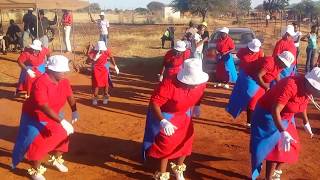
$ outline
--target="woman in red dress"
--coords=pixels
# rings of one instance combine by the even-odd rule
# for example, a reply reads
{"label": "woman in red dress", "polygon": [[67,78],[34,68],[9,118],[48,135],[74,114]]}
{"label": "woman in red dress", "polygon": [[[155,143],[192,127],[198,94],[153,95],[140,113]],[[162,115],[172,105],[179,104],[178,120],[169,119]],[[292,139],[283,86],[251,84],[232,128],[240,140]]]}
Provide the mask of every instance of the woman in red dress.
{"label": "woman in red dress", "polygon": [[251,123],[251,115],[255,108],[258,101],[270,88],[270,84],[274,81],[278,82],[280,79],[280,73],[286,68],[290,67],[294,62],[295,57],[292,53],[288,51],[284,51],[276,58],[269,56],[271,57],[266,57],[259,62],[258,61],[256,67],[251,69],[251,71],[249,71],[249,75],[256,81],[259,86],[255,94],[251,99],[248,105],[247,112],[247,122],[250,127]]}
{"label": "woman in red dress", "polygon": [[[288,51],[290,52],[296,57],[297,52],[297,48],[295,46],[293,38],[296,34],[296,33],[294,30],[294,26],[292,25],[288,25],[285,33],[282,37],[276,44],[272,56],[276,58],[276,57],[284,51]],[[297,61],[295,57],[295,60],[293,64],[289,67],[288,67],[281,72],[280,77],[281,79],[295,74],[296,73],[296,69]]]}
{"label": "woman in red dress", "polygon": [[181,40],[177,41],[174,47],[174,49],[169,50],[164,57],[161,73],[159,75],[159,80],[161,81],[165,79],[171,79],[175,78],[178,73],[181,69],[183,67],[181,67],[183,63],[185,60],[190,58],[190,54],[191,54],[190,50],[186,48],[186,43],[183,41],[179,41]]}
{"label": "woman in red dress", "polygon": [[300,149],[300,143],[296,128],[295,114],[301,113],[305,130],[310,134],[311,138],[313,135],[306,111],[309,100],[313,100],[313,96],[319,96],[320,92],[320,68],[316,67],[309,73],[305,77],[301,76],[293,76],[283,79],[268,91],[266,93],[259,101],[253,115],[252,121],[250,150],[251,154],[252,170],[252,179],[256,179],[259,175],[261,171],[263,160],[266,160],[266,179],[280,179],[282,172],[281,168],[284,163],[289,163],[289,164],[297,162]]}
{"label": "woman in red dress", "polygon": [[237,55],[237,56],[239,59],[240,63],[239,65],[240,71],[243,70],[247,75],[250,70],[257,60],[258,60],[264,57],[264,53],[261,47],[262,46],[261,42],[257,39],[254,39],[250,42],[249,42],[246,48],[242,48],[238,50]]}
{"label": "woman in red dress", "polygon": [[21,71],[16,93],[18,93],[21,91],[26,91],[26,97],[27,99],[30,95],[30,91],[33,83],[35,79],[45,72],[45,60],[49,55],[49,49],[42,47],[41,41],[37,40],[34,40],[30,47],[25,49],[20,55],[18,59],[18,63],[22,70]]}
{"label": "woman in red dress", "polygon": [[79,117],[76,106],[75,100],[72,94],[72,90],[69,81],[64,78],[64,73],[70,70],[68,66],[69,61],[66,57],[59,55],[49,57],[47,65],[47,71],[37,79],[35,81],[32,88],[30,97],[23,105],[18,136],[14,147],[12,160],[13,168],[15,168],[23,159],[25,154],[26,157],[31,163],[32,168],[28,170],[29,175],[36,180],[46,180],[43,175],[46,170],[46,168],[41,165],[41,161],[49,152],[51,155],[49,163],[62,172],[67,172],[68,168],[63,163],[62,154],[68,151],[69,140],[68,136],[74,132],[73,126],[68,121],[64,119],[62,110],[67,100],[72,111],[72,118],[73,122],[77,121]]}
{"label": "woman in red dress", "polygon": [[163,81],[155,90],[151,98],[148,112],[143,145],[143,152],[144,158],[149,157],[154,158],[159,160],[160,167],[159,172],[156,172],[155,179],[167,180],[171,177],[167,170],[168,160],[177,159],[177,164],[171,162],[171,167],[175,174],[177,180],[184,180],[183,172],[187,169],[184,163],[185,158],[191,154],[193,141],[193,133],[192,112],[193,108],[201,98],[206,87],[206,83],[208,80],[208,75],[202,71],[202,62],[197,59],[189,59],[184,62],[182,70],[178,74],[176,78],[171,81]]}
{"label": "woman in red dress", "polygon": [[88,57],[92,62],[92,68],[93,66],[92,75],[92,83],[93,97],[92,104],[94,105],[98,105],[98,100],[99,88],[101,88],[104,90],[103,95],[104,96],[103,103],[104,104],[106,105],[108,103],[110,95],[109,94],[109,71],[107,67],[106,66],[108,59],[111,59],[112,64],[113,64],[117,74],[120,74],[119,70],[111,53],[111,50],[107,48],[104,41],[99,41],[96,46],[95,49],[88,52]]}
{"label": "woman in red dress", "polygon": [[219,30],[219,38],[217,41],[216,49],[217,51],[217,65],[216,70],[215,81],[219,82],[217,86],[219,87],[222,86],[222,83],[225,83],[224,88],[228,89],[230,88],[229,83],[235,83],[237,79],[237,73],[233,58],[231,52],[235,49],[235,45],[232,39],[229,35],[229,29],[225,27]]}

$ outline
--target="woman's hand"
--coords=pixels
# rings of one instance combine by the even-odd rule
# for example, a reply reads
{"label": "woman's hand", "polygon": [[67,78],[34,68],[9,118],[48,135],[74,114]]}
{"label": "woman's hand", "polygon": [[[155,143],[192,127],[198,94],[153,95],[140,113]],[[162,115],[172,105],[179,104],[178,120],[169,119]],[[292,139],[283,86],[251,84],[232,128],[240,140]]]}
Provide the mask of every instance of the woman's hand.
{"label": "woman's hand", "polygon": [[311,126],[309,122],[305,124],[304,125],[304,129],[309,135],[310,133],[310,137],[313,138],[314,134],[313,134]]}
{"label": "woman's hand", "polygon": [[158,78],[159,82],[162,82],[163,80],[163,75],[162,74],[158,74]]}
{"label": "woman's hand", "polygon": [[280,151],[288,152],[290,151],[291,143],[296,143],[296,140],[292,138],[292,136],[286,131],[285,131],[281,132],[281,134],[279,148]]}
{"label": "woman's hand", "polygon": [[118,67],[117,66],[116,64],[114,67],[117,75],[119,75],[120,71]]}
{"label": "woman's hand", "polygon": [[163,129],[166,136],[172,136],[175,132],[176,129],[177,131],[177,127],[172,124],[172,123],[165,119],[162,119],[160,122],[160,124]]}
{"label": "woman's hand", "polygon": [[304,126],[304,130],[309,134],[310,134],[310,137],[313,138],[314,134],[313,134],[311,126],[309,122],[309,120],[307,114],[307,110],[305,110],[300,114],[302,114],[302,118]]}
{"label": "woman's hand", "polygon": [[68,137],[69,135],[74,133],[74,129],[73,126],[66,120],[64,119],[60,122],[63,128],[64,128],[67,133]]}
{"label": "woman's hand", "polygon": [[79,119],[79,113],[77,111],[73,111],[75,112],[72,112],[72,124],[76,123]]}

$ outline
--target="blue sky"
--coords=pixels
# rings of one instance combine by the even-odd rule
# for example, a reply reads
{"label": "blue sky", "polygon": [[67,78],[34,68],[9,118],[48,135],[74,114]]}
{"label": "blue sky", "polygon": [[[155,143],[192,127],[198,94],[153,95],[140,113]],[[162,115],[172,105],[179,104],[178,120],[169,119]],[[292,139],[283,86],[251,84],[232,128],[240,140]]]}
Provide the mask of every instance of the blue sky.
{"label": "blue sky", "polygon": [[[112,9],[116,8],[121,9],[134,9],[138,7],[146,7],[147,4],[153,0],[89,0],[91,1],[89,2],[98,2],[102,8],[108,9]],[[252,3],[254,7],[257,5],[262,3],[264,1],[262,0],[252,0]],[[173,0],[154,0],[155,1],[163,2],[163,3],[167,4],[171,2]],[[290,0],[290,3],[295,3],[300,1],[302,0]]]}

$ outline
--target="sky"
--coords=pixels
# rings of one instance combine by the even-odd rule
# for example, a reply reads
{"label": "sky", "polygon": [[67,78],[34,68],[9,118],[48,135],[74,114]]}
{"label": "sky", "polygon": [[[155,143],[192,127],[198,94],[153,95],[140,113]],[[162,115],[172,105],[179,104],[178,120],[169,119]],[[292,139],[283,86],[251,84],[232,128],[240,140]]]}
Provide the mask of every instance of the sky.
{"label": "sky", "polygon": [[[165,4],[169,4],[172,0],[90,0],[90,2],[96,2],[100,4],[101,8],[106,9],[116,9],[114,8],[123,9],[134,9],[138,7],[146,7],[147,4],[152,1],[157,1],[161,2]],[[263,2],[263,0],[252,0],[252,6],[255,7]],[[290,0],[290,3],[296,3],[302,1],[300,0]]]}

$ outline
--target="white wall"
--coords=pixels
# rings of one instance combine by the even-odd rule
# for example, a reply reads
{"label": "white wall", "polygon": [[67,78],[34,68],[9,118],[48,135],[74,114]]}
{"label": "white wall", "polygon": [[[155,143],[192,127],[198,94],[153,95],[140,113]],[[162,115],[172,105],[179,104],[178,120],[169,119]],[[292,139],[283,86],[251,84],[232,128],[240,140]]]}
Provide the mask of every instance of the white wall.
{"label": "white wall", "polygon": [[171,18],[176,19],[180,19],[180,11],[174,12],[172,7],[165,7],[164,10],[164,18],[166,19]]}

